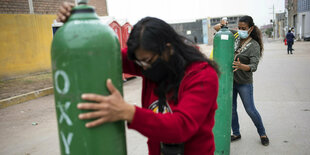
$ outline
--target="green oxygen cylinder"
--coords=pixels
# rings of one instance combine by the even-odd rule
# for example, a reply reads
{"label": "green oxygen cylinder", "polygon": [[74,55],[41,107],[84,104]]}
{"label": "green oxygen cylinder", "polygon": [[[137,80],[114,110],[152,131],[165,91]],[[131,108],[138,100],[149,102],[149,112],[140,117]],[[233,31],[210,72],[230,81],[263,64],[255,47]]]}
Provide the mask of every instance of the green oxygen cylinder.
{"label": "green oxygen cylinder", "polygon": [[214,50],[213,57],[219,66],[221,74],[219,80],[219,94],[217,99],[218,107],[215,116],[215,125],[213,129],[215,140],[215,147],[216,145],[215,155],[230,155],[230,138],[231,128],[232,106],[232,98],[233,76],[233,70],[232,66],[234,55],[234,39],[232,34],[226,26],[217,32],[214,38],[214,42],[213,47]]}
{"label": "green oxygen cylinder", "polygon": [[111,123],[106,123],[94,128],[86,128],[85,125],[90,120],[79,120],[78,115],[86,111],[77,109],[77,104],[87,102],[81,99],[81,94],[86,93],[93,93],[105,95],[110,94],[106,86],[106,80],[110,78],[117,89],[122,93],[122,67],[120,47],[118,39],[114,32],[111,28],[100,21],[93,7],[87,5],[81,1],[78,6],[74,7],[68,20],[62,27],[58,29],[53,39],[51,48],[52,68],[54,86],[55,104],[61,153],[63,155],[117,155],[127,155],[126,149],[125,126],[124,121],[120,121]]}

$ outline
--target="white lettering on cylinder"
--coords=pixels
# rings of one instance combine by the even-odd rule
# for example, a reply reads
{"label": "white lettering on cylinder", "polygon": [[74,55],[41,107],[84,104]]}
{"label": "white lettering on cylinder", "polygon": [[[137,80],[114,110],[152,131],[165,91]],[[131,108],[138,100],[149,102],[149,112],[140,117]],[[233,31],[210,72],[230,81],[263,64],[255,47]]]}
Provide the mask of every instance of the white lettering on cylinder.
{"label": "white lettering on cylinder", "polygon": [[60,111],[61,114],[59,120],[60,125],[63,121],[64,119],[68,125],[71,126],[73,125],[72,121],[71,121],[69,116],[68,116],[66,112],[69,108],[71,104],[71,102],[66,102],[64,108],[60,102],[58,102],[58,107]]}
{"label": "white lettering on cylinder", "polygon": [[61,137],[65,148],[65,152],[66,154],[70,154],[70,145],[72,140],[73,134],[74,133],[69,133],[67,139],[65,136],[63,132],[61,130]]}
{"label": "white lettering on cylinder", "polygon": [[[69,75],[65,74],[67,73],[61,70],[57,70],[55,73],[54,80],[55,78],[55,85],[56,91],[60,94],[65,94],[69,91],[70,83],[68,76]],[[62,89],[59,88],[58,81],[58,77],[61,76],[64,78],[64,88]]]}

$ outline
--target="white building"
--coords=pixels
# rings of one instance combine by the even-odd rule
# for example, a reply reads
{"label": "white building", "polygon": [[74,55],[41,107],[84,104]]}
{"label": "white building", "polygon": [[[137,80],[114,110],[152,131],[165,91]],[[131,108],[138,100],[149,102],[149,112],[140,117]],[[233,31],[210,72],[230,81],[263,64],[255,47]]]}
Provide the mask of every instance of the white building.
{"label": "white building", "polygon": [[297,9],[297,16],[295,32],[296,38],[301,39],[305,38],[306,37],[310,37],[310,0],[298,0]]}

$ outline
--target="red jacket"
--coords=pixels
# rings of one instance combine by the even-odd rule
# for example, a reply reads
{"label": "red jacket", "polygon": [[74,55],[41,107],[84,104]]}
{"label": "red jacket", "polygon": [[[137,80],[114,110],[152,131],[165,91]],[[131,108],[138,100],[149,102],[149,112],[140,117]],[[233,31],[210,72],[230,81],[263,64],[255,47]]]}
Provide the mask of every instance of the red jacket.
{"label": "red jacket", "polygon": [[185,155],[209,155],[214,153],[215,147],[214,139],[212,131],[214,124],[214,118],[217,107],[216,101],[218,93],[218,76],[214,69],[207,62],[196,62],[188,66],[183,79],[180,85],[178,95],[178,104],[176,105],[171,101],[167,101],[173,113],[166,113],[162,114],[155,113],[147,108],[155,101],[159,98],[154,94],[153,90],[157,85],[143,77],[141,73],[140,68],[127,58],[127,49],[122,50],[123,72],[135,75],[142,76],[143,80],[142,97],[142,108],[136,106],[136,111],[132,122],[127,126],[138,131],[145,136],[148,137],[148,146],[150,155],[160,155],[160,142],[169,143],[185,143]]}

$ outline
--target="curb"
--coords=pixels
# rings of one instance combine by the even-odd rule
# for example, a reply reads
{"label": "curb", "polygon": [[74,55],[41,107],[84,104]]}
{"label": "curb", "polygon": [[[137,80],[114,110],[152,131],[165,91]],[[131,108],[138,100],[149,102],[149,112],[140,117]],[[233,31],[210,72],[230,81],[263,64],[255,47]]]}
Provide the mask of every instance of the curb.
{"label": "curb", "polygon": [[46,88],[35,91],[28,93],[20,95],[5,99],[1,100],[0,101],[0,109],[5,108],[9,106],[15,105],[21,103],[38,98],[43,96],[47,96],[48,95],[53,94],[53,87],[48,87],[50,88]]}

